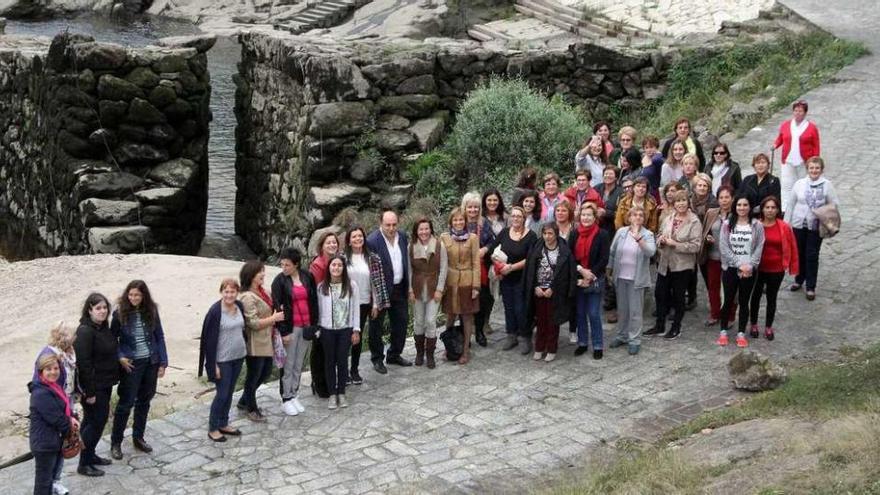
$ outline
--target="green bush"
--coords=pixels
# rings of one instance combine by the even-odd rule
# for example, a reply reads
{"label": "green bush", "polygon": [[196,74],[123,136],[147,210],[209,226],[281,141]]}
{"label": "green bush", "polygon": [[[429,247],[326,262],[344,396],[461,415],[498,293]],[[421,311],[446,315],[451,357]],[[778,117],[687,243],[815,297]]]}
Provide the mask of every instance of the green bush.
{"label": "green bush", "polygon": [[573,169],[573,157],[589,130],[581,113],[558,97],[550,99],[532,88],[523,80],[494,78],[472,91],[462,105],[448,142],[446,150],[459,167],[458,173],[465,175],[462,182],[470,188],[482,189],[490,185],[504,190],[512,187],[519,170],[527,166],[552,169],[558,171]]}
{"label": "green bush", "polygon": [[440,212],[447,212],[459,204],[463,189],[467,184],[463,174],[452,155],[442,150],[435,150],[424,154],[415,161],[408,169],[408,173],[415,186],[415,197],[429,199],[434,202],[436,210]]}

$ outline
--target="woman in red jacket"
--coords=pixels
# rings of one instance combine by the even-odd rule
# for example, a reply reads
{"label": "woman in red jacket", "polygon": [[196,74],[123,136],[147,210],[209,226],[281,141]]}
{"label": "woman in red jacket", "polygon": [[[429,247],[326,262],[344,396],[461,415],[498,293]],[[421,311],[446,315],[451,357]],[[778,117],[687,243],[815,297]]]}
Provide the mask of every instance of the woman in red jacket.
{"label": "woman in red jacket", "polygon": [[766,326],[764,330],[764,334],[767,340],[773,340],[775,336],[773,326],[776,309],[776,299],[786,271],[793,275],[797,275],[799,270],[797,245],[792,228],[779,217],[779,200],[774,196],[769,196],[761,202],[760,215],[764,228],[765,239],[764,246],[754,289],[752,293],[750,305],[750,334],[753,339],[760,336],[760,329],[757,323],[761,297],[766,286],[767,307],[766,312]]}
{"label": "woman in red jacket", "polygon": [[798,100],[793,105],[793,118],[785,121],[780,125],[779,132],[773,144],[773,149],[782,146],[781,186],[782,208],[783,212],[788,210],[787,199],[795,182],[800,179],[806,177],[806,169],[805,162],[810,158],[820,155],[820,148],[819,131],[814,123],[806,120],[808,105],[805,100]]}

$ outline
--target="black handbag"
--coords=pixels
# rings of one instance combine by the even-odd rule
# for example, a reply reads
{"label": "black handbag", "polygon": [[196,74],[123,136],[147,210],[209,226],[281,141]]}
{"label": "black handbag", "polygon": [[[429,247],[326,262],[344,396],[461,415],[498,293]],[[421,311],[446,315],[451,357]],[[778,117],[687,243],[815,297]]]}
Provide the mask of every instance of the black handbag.
{"label": "black handbag", "polygon": [[311,325],[309,326],[303,327],[303,339],[307,341],[311,341],[315,340],[318,336],[319,327],[315,325]]}
{"label": "black handbag", "polygon": [[464,334],[462,325],[457,325],[451,328],[447,328],[440,336],[440,340],[444,343],[446,359],[450,361],[456,361],[463,355],[464,341]]}

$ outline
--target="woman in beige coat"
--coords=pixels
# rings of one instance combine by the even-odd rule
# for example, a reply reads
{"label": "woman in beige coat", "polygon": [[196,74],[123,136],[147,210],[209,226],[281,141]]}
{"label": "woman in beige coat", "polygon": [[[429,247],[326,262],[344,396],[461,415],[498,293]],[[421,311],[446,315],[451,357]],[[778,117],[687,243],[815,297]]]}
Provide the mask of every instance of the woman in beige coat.
{"label": "woman in beige coat", "polygon": [[[689,280],[696,265],[697,254],[700,250],[702,239],[702,226],[699,219],[689,208],[688,192],[684,191],[677,191],[672,198],[672,210],[660,225],[657,240],[657,249],[660,255],[657,270],[658,274],[655,291],[657,313],[655,326],[647,331],[645,335],[655,335],[664,334],[664,338],[673,339],[679,337],[685,306],[685,295]],[[670,306],[675,310],[674,319],[669,332],[665,332],[665,323]]]}
{"label": "woman in beige coat", "polygon": [[271,373],[274,353],[272,335],[274,324],[284,318],[283,311],[273,311],[270,295],[264,290],[265,266],[261,261],[246,261],[240,272],[240,281],[243,292],[238,296],[244,308],[245,329],[246,328],[247,369],[243,393],[237,405],[239,409],[247,411],[247,417],[254,422],[266,422],[265,418],[257,405],[255,394],[258,387],[268,379]]}
{"label": "woman in beige coat", "polygon": [[452,325],[456,317],[460,317],[464,331],[464,349],[458,364],[466,364],[469,360],[469,348],[471,336],[474,330],[474,314],[479,311],[480,269],[479,240],[476,235],[468,232],[464,212],[459,208],[455,208],[449,216],[449,232],[441,234],[440,239],[446,250],[448,258],[448,269],[442,303],[443,309],[446,314],[448,327]]}

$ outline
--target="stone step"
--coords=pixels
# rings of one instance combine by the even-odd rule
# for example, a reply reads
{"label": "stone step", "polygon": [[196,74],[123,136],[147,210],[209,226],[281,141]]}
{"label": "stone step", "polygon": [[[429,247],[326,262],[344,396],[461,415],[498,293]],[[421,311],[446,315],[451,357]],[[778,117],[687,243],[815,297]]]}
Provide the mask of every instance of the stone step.
{"label": "stone step", "polygon": [[604,36],[589,30],[583,29],[561,20],[551,15],[546,14],[520,4],[515,4],[514,7],[516,11],[558,27],[572,33],[577,34],[586,38],[594,40],[597,40]]}
{"label": "stone step", "polygon": [[481,24],[476,24],[471,27],[471,30],[481,33],[485,36],[489,37],[492,39],[499,39],[507,41],[512,39],[511,37],[497,30],[485,25]]}
{"label": "stone step", "polygon": [[560,13],[566,16],[580,21],[582,27],[587,27],[586,24],[591,24],[600,29],[616,33],[622,33],[628,36],[640,36],[639,30],[616,21],[598,16],[586,18],[583,11],[564,5],[558,3],[552,0],[528,0],[530,3],[540,5],[548,9],[553,12]]}
{"label": "stone step", "polygon": [[577,33],[583,30],[589,31],[593,33],[597,36],[615,36],[614,32],[600,26],[596,25],[577,17],[572,17],[566,13],[558,12],[551,7],[547,6],[547,2],[540,3],[532,0],[517,0],[517,4],[544,15],[555,19],[566,24],[569,31]]}
{"label": "stone step", "polygon": [[482,42],[486,42],[491,41],[495,38],[477,30],[473,27],[467,30],[467,34],[473,39]]}

